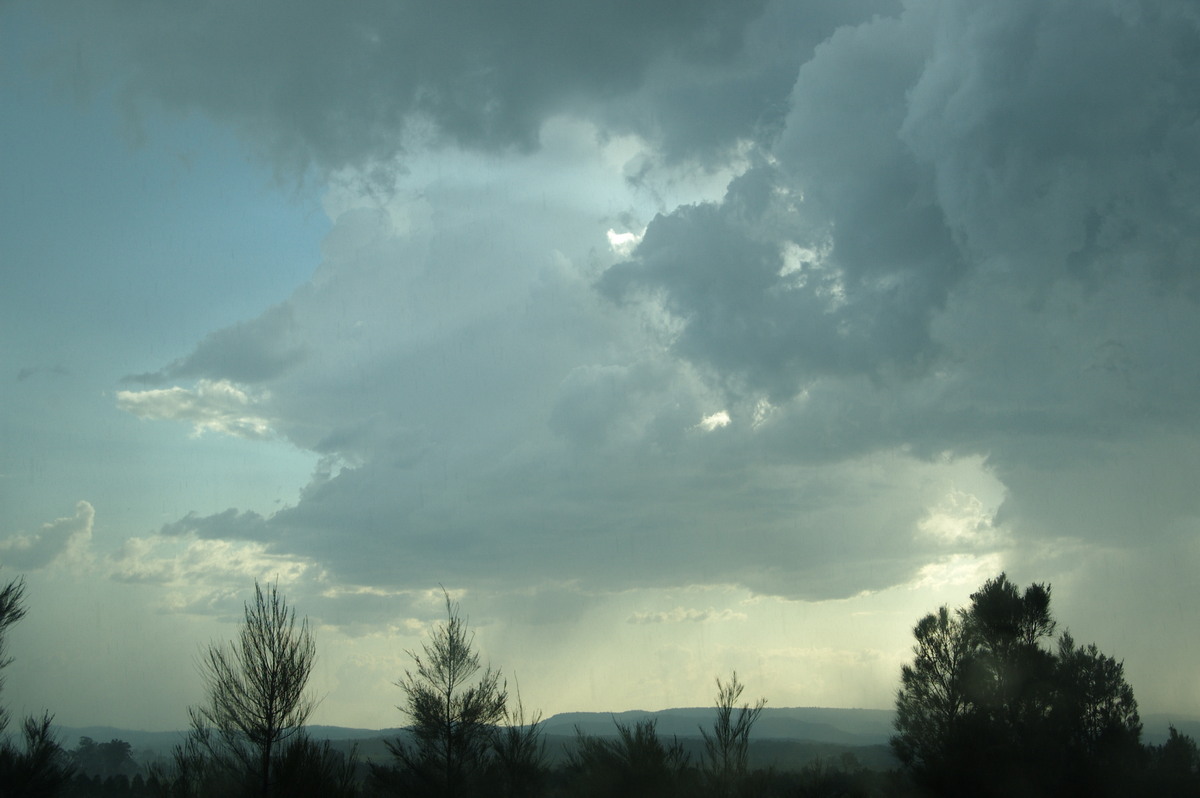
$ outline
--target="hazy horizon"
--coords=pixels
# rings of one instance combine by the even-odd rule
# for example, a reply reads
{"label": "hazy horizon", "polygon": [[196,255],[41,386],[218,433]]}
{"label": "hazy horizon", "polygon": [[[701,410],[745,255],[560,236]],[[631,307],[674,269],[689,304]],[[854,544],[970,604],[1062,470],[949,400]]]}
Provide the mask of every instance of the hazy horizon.
{"label": "hazy horizon", "polygon": [[1199,661],[1200,465],[1200,135],[1200,17],[1191,1],[769,0],[601,4],[591,0],[456,4],[293,2],[128,5],[117,0],[0,1],[0,341],[0,583],[24,575],[29,615],[10,632],[3,702],[16,716],[50,710],[61,724],[176,729],[203,694],[195,663],[203,645],[233,637],[255,580],[272,581],[314,628],[316,723],[375,729],[400,725],[398,680],[444,608],[442,586],[461,604],[483,657],[519,683],[525,706],[549,714],[627,706],[704,706],[731,670],[768,705],[891,708],[917,620],[943,603],[958,608],[990,576],[1051,584],[1059,628],[1121,661],[1143,711],[1200,713]]}

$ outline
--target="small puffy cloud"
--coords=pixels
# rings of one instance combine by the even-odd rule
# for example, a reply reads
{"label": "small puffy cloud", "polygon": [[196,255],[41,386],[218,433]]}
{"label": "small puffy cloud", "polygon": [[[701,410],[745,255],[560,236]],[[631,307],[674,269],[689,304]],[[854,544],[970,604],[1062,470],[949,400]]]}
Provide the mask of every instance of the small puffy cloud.
{"label": "small puffy cloud", "polygon": [[640,234],[629,232],[619,233],[610,228],[607,232],[607,236],[609,244],[614,253],[622,257],[628,257],[636,247],[645,233]]}
{"label": "small puffy cloud", "polygon": [[730,414],[726,410],[721,410],[703,417],[697,426],[700,429],[709,432],[728,426],[731,422]]}
{"label": "small puffy cloud", "polygon": [[0,561],[13,568],[27,570],[43,568],[59,560],[76,560],[87,556],[91,540],[95,513],[91,504],[81,500],[76,506],[74,516],[60,518],[44,524],[38,532],[31,534],[17,534],[0,541]]}
{"label": "small puffy cloud", "polygon": [[250,439],[267,439],[274,435],[269,419],[257,413],[257,407],[265,397],[255,395],[226,380],[212,381],[201,379],[193,390],[178,387],[137,391],[121,391],[117,393],[117,407],[143,419],[184,421],[193,424],[193,435],[198,436],[208,431]]}

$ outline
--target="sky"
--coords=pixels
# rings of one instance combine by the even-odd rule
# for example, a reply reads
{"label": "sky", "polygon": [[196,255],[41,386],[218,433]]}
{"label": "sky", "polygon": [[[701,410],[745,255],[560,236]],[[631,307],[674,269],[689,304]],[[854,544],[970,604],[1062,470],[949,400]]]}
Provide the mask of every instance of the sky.
{"label": "sky", "polygon": [[1051,584],[1059,626],[1122,661],[1143,711],[1199,715],[1200,562],[1200,12],[1192,0],[762,0],[359,2],[133,4],[116,0],[0,0],[0,579],[26,579],[28,616],[10,632],[4,701],[16,715],[51,710],[60,724],[177,730],[203,696],[197,664],[204,646],[234,637],[255,581],[275,583],[316,635],[315,723],[372,728],[402,726],[397,682],[451,595],[469,619],[479,651],[542,713],[706,706],[731,670],[770,706],[891,707],[916,620],[941,605],[960,606],[991,575]]}

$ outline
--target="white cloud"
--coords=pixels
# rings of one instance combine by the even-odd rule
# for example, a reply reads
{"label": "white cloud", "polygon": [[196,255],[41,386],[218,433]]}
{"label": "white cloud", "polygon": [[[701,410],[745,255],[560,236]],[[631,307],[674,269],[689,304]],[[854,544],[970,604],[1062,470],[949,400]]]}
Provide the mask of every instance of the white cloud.
{"label": "white cloud", "polygon": [[721,410],[703,417],[697,427],[707,432],[728,426],[732,421],[727,411]]}
{"label": "white cloud", "polygon": [[640,241],[644,233],[640,234],[629,232],[619,233],[611,228],[606,233],[610,247],[614,253],[621,257],[628,257],[634,250]]}
{"label": "white cloud", "polygon": [[1005,559],[1000,553],[990,553],[982,555],[954,554],[921,567],[916,576],[909,586],[915,590],[941,590],[947,587],[955,587],[963,589],[976,588],[1005,569]]}
{"label": "white cloud", "polygon": [[159,588],[160,610],[168,612],[238,616],[246,586],[256,581],[261,584],[277,583],[285,594],[289,594],[293,603],[311,593],[319,593],[323,580],[320,569],[301,558],[271,553],[264,543],[162,536],[126,538],[121,550],[104,561],[104,571],[117,582],[154,585]]}
{"label": "white cloud", "polygon": [[229,381],[200,379],[192,391],[178,386],[167,389],[155,389],[140,391],[118,391],[117,407],[143,419],[184,421],[193,424],[193,437],[209,431],[250,439],[268,439],[274,435],[269,418],[257,414],[259,407],[269,398],[269,394],[253,394]]}
{"label": "white cloud", "polygon": [[978,496],[959,490],[952,490],[938,505],[930,509],[928,515],[918,523],[919,533],[950,548],[977,548],[987,546],[995,546],[1003,541],[1002,533],[993,526],[996,508],[986,508]]}

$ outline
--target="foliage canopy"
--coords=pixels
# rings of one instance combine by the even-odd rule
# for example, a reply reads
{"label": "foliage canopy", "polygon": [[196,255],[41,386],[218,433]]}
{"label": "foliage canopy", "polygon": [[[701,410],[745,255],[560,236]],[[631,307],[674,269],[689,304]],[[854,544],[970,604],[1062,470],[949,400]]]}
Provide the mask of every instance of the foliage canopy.
{"label": "foliage canopy", "polygon": [[968,607],[953,612],[944,606],[922,618],[914,628],[914,661],[902,668],[892,749],[921,785],[938,795],[1117,795],[1126,789],[1119,776],[1130,771],[1126,765],[1140,754],[1141,725],[1132,689],[1125,681],[1122,664],[1100,653],[1094,645],[1078,647],[1068,632],[1061,633],[1054,648],[1047,644],[1057,626],[1050,610],[1050,586],[1033,583],[1021,593],[1002,573],[971,595]]}

